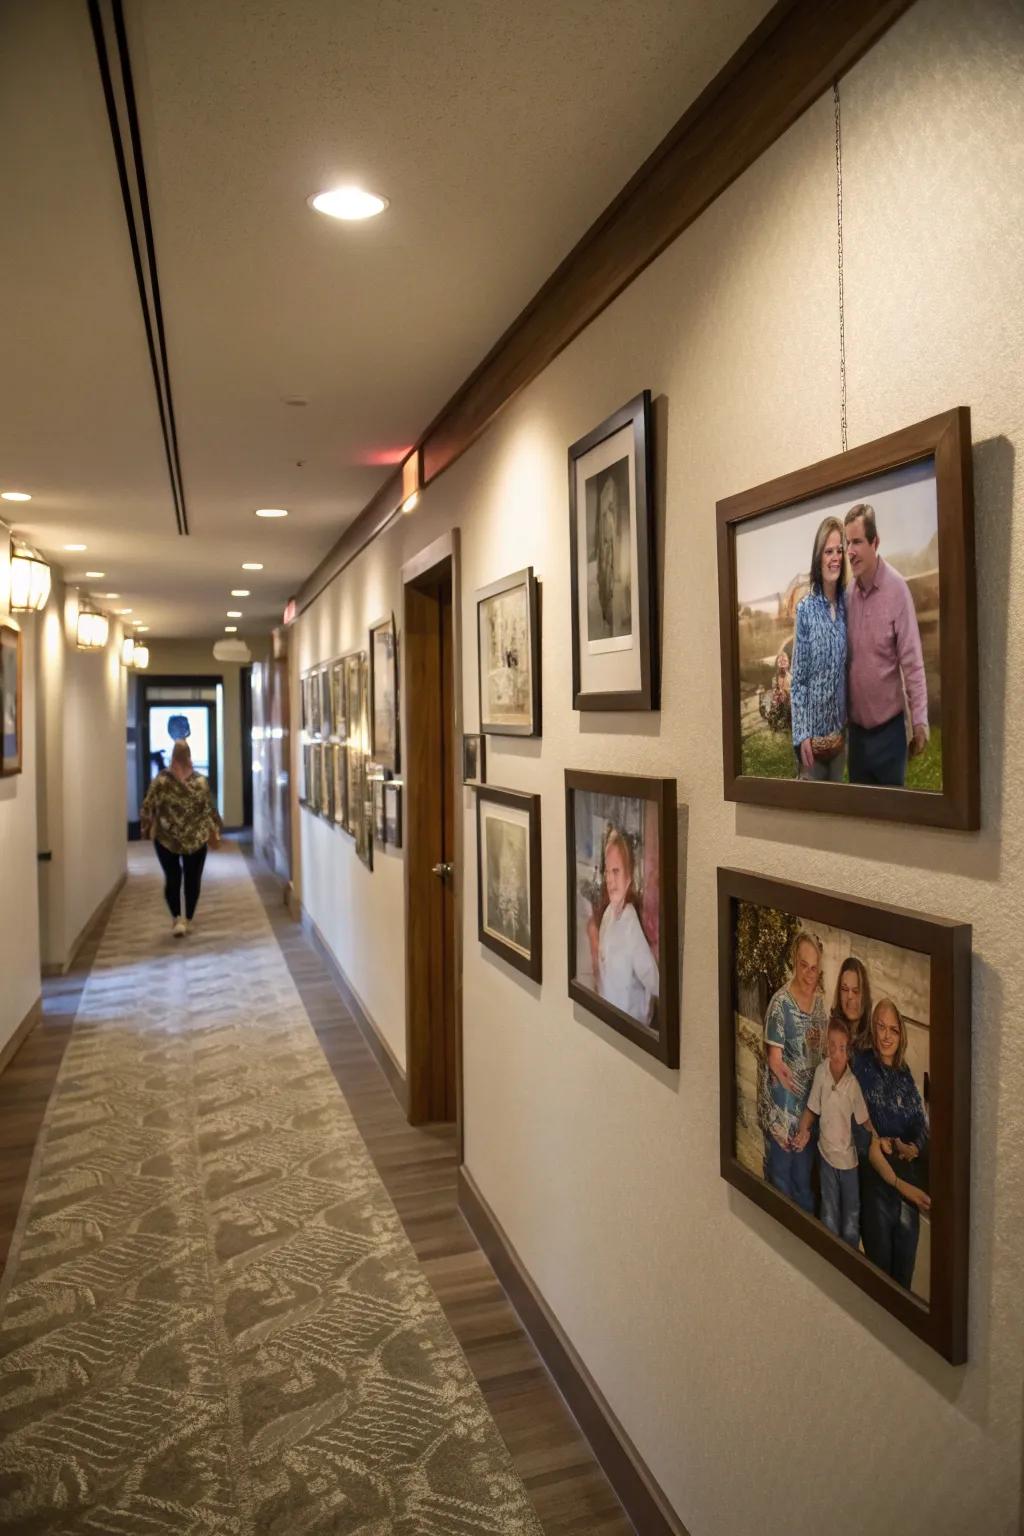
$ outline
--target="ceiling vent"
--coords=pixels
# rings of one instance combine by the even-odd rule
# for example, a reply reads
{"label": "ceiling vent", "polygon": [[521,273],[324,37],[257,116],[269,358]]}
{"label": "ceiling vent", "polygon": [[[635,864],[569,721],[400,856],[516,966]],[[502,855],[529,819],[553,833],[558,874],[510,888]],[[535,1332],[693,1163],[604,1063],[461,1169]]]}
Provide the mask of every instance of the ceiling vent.
{"label": "ceiling vent", "polygon": [[224,639],[215,642],[213,648],[214,658],[219,661],[246,664],[252,662],[252,654],[245,641],[234,639]]}

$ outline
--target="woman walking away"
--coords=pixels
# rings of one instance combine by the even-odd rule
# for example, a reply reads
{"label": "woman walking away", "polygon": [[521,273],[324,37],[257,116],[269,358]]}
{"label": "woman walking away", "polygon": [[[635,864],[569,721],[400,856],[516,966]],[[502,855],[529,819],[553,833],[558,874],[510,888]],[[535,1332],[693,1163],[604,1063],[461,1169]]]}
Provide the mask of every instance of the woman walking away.
{"label": "woman walking away", "polygon": [[[172,917],[172,934],[181,938],[189,929],[199,897],[202,874],[208,846],[217,844],[223,823],[214,805],[208,780],[194,771],[189,746],[185,740],[177,740],[173,748],[170,768],[162,771],[154,778],[145,797],[140,816],[143,835],[153,838],[157,855],[165,876],[165,898]],[[182,878],[184,882],[185,914],[181,909]]]}

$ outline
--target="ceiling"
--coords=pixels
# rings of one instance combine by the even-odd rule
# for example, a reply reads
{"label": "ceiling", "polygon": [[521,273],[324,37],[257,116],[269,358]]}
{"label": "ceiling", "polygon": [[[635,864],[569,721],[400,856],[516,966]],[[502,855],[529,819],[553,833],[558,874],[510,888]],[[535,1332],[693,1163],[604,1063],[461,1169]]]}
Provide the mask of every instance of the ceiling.
{"label": "ceiling", "polygon": [[[178,534],[142,315],[86,0],[4,0],[0,7],[0,183],[7,215],[0,226],[0,488],[30,491],[32,503],[0,511],[87,591],[115,591],[156,636],[217,636],[237,605],[241,636],[265,634],[293,593],[427,424],[623,184],[768,10],[765,0],[514,0],[157,0],[125,0],[189,529]],[[390,209],[367,224],[339,224],[309,210],[311,193],[351,180],[389,197]],[[256,506],[288,507],[287,520],[257,520]],[[227,594],[240,585],[253,595],[235,604]],[[244,560],[262,561],[262,573],[242,573]],[[62,552],[71,541],[88,545],[82,555]]]}

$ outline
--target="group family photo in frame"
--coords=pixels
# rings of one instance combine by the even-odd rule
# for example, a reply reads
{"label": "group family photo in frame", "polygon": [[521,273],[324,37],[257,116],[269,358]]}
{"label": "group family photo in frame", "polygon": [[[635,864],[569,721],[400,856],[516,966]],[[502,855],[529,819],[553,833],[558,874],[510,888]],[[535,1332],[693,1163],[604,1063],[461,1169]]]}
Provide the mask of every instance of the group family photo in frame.
{"label": "group family photo in frame", "polygon": [[978,699],[969,411],[963,407],[718,503],[725,790],[727,798],[969,828],[978,826]]}
{"label": "group family photo in frame", "polygon": [[573,708],[599,710],[652,710],[658,708],[659,669],[657,635],[651,408],[651,393],[646,390],[569,448],[569,473]]}
{"label": "group family photo in frame", "polygon": [[477,847],[478,938],[480,943],[536,982],[542,981],[540,810],[539,795],[480,785],[476,793]]}
{"label": "group family photo in frame", "polygon": [[675,780],[565,770],[568,915],[568,995],[620,1033],[669,1066],[677,1067],[679,1046]]}
{"label": "group family photo in frame", "polygon": [[970,927],[732,870],[719,870],[722,1106],[722,1175],[804,1238],[951,1360],[965,1348],[970,1077]]}
{"label": "group family photo in frame", "polygon": [[483,733],[539,737],[541,728],[538,585],[531,566],[497,581],[477,592],[477,645],[480,729]]}

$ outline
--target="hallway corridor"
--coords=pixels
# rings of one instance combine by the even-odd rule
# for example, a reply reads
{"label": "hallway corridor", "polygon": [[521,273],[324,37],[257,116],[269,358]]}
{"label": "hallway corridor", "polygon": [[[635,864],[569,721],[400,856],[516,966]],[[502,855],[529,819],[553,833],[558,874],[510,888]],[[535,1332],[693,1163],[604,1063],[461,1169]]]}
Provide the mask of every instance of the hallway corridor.
{"label": "hallway corridor", "polygon": [[[130,874],[102,935],[40,1137],[3,1283],[0,1379],[0,1529],[27,1532],[398,1532],[413,1536],[541,1532],[542,1526],[326,1060],[246,863],[235,847],[210,860],[196,927],[185,941],[173,940],[150,848],[135,846],[129,856]],[[628,1529],[583,1513],[587,1531]]]}

